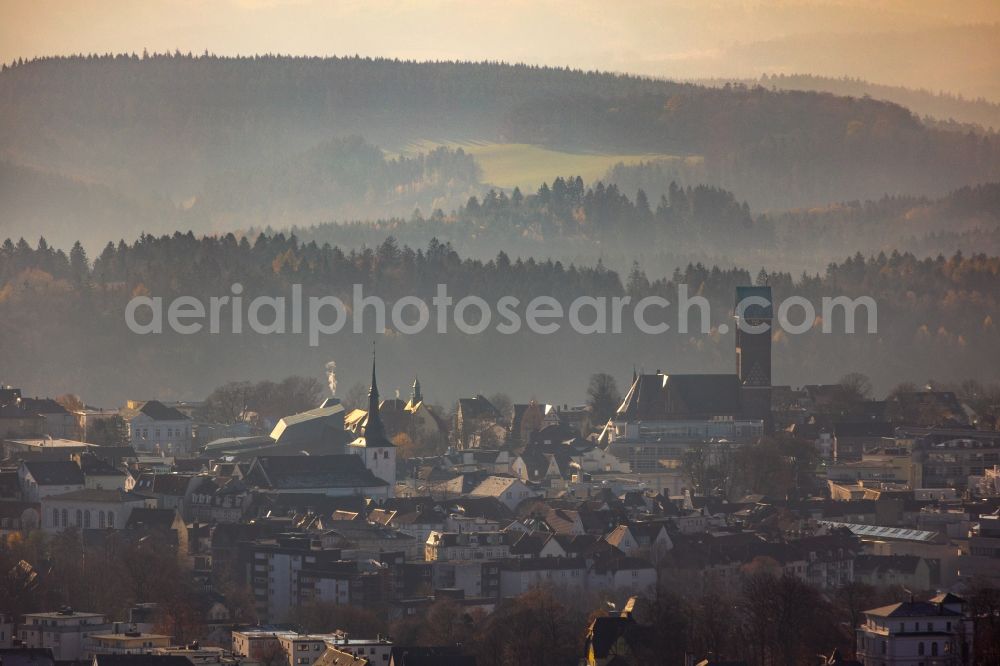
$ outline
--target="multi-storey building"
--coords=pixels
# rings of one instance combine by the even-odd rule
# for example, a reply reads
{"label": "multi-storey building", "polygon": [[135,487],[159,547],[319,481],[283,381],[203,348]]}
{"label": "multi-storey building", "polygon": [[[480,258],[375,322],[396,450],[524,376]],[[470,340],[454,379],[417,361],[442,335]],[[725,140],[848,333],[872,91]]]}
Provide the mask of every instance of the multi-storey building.
{"label": "multi-storey building", "polygon": [[18,626],[18,635],[24,647],[33,648],[47,648],[52,650],[53,658],[57,661],[74,661],[91,657],[87,651],[89,638],[96,634],[105,634],[113,629],[113,625],[105,620],[105,615],[97,613],[77,612],[68,607],[55,612],[25,614],[23,623]]}
{"label": "multi-storey building", "polygon": [[508,558],[511,546],[520,534],[511,532],[476,532],[472,533],[444,532],[433,531],[429,536],[426,543],[424,560],[429,561],[464,560],[490,560]]}
{"label": "multi-storey building", "polygon": [[969,476],[983,476],[987,470],[1000,462],[1000,433],[957,429],[942,429],[906,428],[897,432],[897,436],[904,441],[912,439],[913,460],[922,467],[923,486],[929,488],[949,487],[965,488]]}
{"label": "multi-storey building", "polygon": [[974,627],[973,620],[966,612],[964,600],[952,594],[941,594],[926,602],[909,601],[865,611],[865,622],[857,630],[857,658],[866,666],[966,666],[972,664]]}

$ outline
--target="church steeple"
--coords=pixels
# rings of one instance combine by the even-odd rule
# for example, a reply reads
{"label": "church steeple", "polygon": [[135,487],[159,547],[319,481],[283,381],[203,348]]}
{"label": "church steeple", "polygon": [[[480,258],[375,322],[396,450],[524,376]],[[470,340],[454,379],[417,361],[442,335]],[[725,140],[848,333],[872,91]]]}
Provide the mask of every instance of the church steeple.
{"label": "church steeple", "polygon": [[374,343],[373,343],[372,366],[372,374],[369,394],[368,413],[364,430],[364,434],[366,441],[371,443],[386,439],[385,428],[380,415],[380,399],[377,385]]}
{"label": "church steeple", "polygon": [[411,403],[415,405],[422,401],[421,388],[419,378],[415,376],[412,386],[411,399]]}

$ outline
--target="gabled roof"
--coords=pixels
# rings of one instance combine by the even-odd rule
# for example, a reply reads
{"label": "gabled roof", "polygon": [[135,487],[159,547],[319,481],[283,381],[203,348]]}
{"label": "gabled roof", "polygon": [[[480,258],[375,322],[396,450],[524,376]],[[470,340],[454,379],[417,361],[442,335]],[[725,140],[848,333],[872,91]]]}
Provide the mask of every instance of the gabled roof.
{"label": "gabled roof", "polygon": [[893,618],[906,617],[956,616],[961,616],[961,613],[946,608],[942,605],[937,603],[912,601],[893,604],[865,611],[864,614],[879,617],[889,617]]}
{"label": "gabled roof", "polygon": [[644,374],[638,376],[616,414],[615,420],[635,421],[666,420],[708,416],[738,416],[741,411],[739,378],[734,374],[686,374],[678,375],[656,374]]}
{"label": "gabled roof", "polygon": [[85,476],[125,476],[125,472],[117,468],[105,460],[89,453],[86,453],[80,456],[80,466]]}
{"label": "gabled roof", "polygon": [[20,403],[25,412],[36,414],[68,414],[67,410],[55,400],[50,398],[22,398]]}
{"label": "gabled roof", "polygon": [[596,659],[604,659],[611,656],[612,647],[616,645],[620,639],[624,639],[625,643],[632,647],[640,641],[644,634],[650,633],[650,628],[640,627],[630,615],[621,615],[617,616],[603,616],[594,618],[588,630],[587,641]]}
{"label": "gabled roof", "polygon": [[510,547],[510,554],[514,556],[521,555],[538,557],[545,546],[554,536],[550,533],[546,533],[536,532],[522,534]]}
{"label": "gabled roof", "polygon": [[255,459],[246,479],[247,485],[270,489],[301,489],[324,488],[365,487],[384,486],[388,484],[368,470],[359,456],[351,454],[308,456],[273,456],[259,457]]}
{"label": "gabled roof", "polygon": [[469,493],[471,497],[500,497],[513,485],[517,483],[521,483],[520,480],[514,477],[507,477],[494,475],[486,478]]}
{"label": "gabled roof", "polygon": [[139,475],[134,490],[140,492],[179,497],[184,497],[194,475],[188,474],[158,474],[146,472]]}
{"label": "gabled roof", "polygon": [[156,400],[150,400],[143,403],[141,407],[131,410],[122,410],[123,419],[130,420],[140,413],[147,416],[154,421],[173,421],[190,420],[184,413],[172,407],[168,407],[162,403]]}
{"label": "gabled roof", "polygon": [[43,486],[58,486],[83,485],[85,481],[83,472],[78,464],[74,461],[34,461],[22,463],[38,485]]}
{"label": "gabled roof", "polygon": [[933,603],[940,604],[965,604],[967,600],[952,593],[948,592],[937,595],[929,600]]}
{"label": "gabled roof", "polygon": [[458,402],[458,408],[461,413],[463,419],[480,419],[485,418],[498,420],[503,418],[501,414],[484,395],[479,394],[472,398],[460,398]]}
{"label": "gabled roof", "polygon": [[284,417],[276,424],[270,435],[278,444],[296,444],[321,440],[328,440],[342,442],[349,440],[350,436],[343,431],[343,421],[344,407],[340,402]]}

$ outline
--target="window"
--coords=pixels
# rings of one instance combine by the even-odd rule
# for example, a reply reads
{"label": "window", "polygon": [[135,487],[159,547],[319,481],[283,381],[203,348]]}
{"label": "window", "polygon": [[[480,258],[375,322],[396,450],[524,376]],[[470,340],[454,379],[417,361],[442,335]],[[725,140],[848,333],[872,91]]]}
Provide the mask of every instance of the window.
{"label": "window", "polygon": [[114,519],[114,513],[110,511],[109,510],[107,517],[108,523],[108,527],[109,527],[113,528],[115,520]]}
{"label": "window", "polygon": [[931,655],[934,656],[938,656],[938,644],[936,641],[931,643]]}
{"label": "window", "polygon": [[59,509],[53,509],[52,514],[52,523],[53,527],[59,527]]}
{"label": "window", "polygon": [[68,514],[67,509],[62,509],[61,514],[61,521],[62,527],[67,527],[68,525]]}
{"label": "window", "polygon": [[925,653],[925,646],[924,642],[920,641],[918,645],[918,655],[923,656]]}
{"label": "window", "polygon": [[86,528],[90,528],[91,524],[91,514],[90,510],[85,510],[83,516],[83,526]]}

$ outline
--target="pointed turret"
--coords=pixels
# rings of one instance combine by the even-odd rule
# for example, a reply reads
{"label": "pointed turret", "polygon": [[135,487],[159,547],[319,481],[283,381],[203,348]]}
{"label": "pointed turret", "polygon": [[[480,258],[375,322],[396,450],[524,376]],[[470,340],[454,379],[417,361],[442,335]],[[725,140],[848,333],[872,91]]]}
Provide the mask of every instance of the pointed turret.
{"label": "pointed turret", "polygon": [[421,388],[419,378],[415,376],[414,381],[412,385],[411,398],[411,404],[415,405],[422,401]]}
{"label": "pointed turret", "polygon": [[368,446],[377,445],[388,441],[386,435],[385,428],[380,416],[380,399],[377,384],[375,358],[374,350],[373,348],[372,371],[371,383],[369,392],[368,413],[364,430],[364,437]]}

